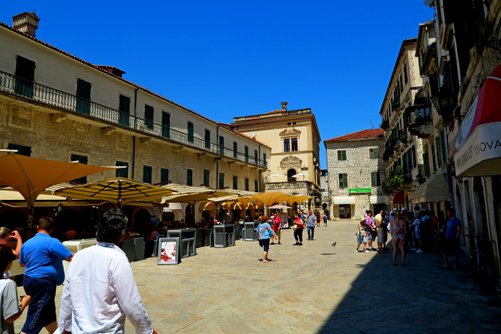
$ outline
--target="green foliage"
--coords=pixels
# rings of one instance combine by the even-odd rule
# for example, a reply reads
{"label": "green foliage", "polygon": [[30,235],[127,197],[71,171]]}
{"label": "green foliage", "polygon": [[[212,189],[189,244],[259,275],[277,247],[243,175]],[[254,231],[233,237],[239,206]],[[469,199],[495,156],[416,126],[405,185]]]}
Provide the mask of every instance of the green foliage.
{"label": "green foliage", "polygon": [[382,185],[382,189],[386,194],[390,194],[400,189],[401,188],[403,181],[403,174],[402,167],[398,166],[392,170],[384,181]]}

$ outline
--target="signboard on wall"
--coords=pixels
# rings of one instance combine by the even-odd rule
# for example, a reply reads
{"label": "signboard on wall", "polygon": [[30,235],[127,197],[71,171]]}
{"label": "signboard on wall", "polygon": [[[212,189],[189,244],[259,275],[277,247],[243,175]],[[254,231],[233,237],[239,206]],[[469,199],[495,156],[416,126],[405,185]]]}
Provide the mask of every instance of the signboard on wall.
{"label": "signboard on wall", "polygon": [[365,187],[360,188],[349,188],[348,191],[349,194],[358,194],[367,193],[371,193],[372,189],[373,188],[367,187]]}

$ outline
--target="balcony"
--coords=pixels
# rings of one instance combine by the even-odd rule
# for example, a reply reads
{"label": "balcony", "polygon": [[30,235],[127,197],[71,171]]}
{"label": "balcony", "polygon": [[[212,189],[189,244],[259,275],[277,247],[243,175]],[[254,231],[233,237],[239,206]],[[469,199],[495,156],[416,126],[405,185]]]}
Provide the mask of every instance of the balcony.
{"label": "balcony", "polygon": [[267,161],[258,159],[246,153],[236,152],[232,149],[222,147],[216,143],[209,142],[203,139],[195,137],[191,134],[173,129],[161,123],[155,123],[153,119],[143,119],[122,111],[87,100],[76,96],[35,82],[31,82],[17,78],[13,75],[0,71],[0,92],[18,98],[23,99],[29,102],[71,113],[76,115],[115,126],[143,133],[146,136],[166,140],[209,153],[256,166],[262,168],[267,168]]}
{"label": "balcony", "polygon": [[428,138],[432,134],[433,130],[433,122],[431,114],[431,110],[430,105],[422,104],[417,105],[413,105],[406,108],[406,116],[408,120],[408,129],[411,134],[419,137],[420,138]]}
{"label": "balcony", "polygon": [[311,195],[315,194],[320,195],[320,189],[314,184],[308,181],[292,181],[290,182],[278,182],[266,183],[265,186],[267,191],[288,191],[292,193],[295,193],[303,195]]}

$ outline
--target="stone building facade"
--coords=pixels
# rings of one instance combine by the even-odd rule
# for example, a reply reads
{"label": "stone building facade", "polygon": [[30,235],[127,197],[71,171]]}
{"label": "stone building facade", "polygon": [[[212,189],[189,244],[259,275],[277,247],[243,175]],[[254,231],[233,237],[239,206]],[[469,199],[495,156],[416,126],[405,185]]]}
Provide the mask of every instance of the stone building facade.
{"label": "stone building facade", "polygon": [[[111,66],[97,66],[37,39],[30,32],[35,32],[36,26],[21,31],[0,23],[0,45],[4,46],[0,55],[0,148],[17,149],[20,154],[54,160],[77,161],[94,165],[118,165],[127,167],[113,172],[90,176],[79,182],[88,182],[119,176],[154,184],[176,183],[197,186],[201,185],[216,189],[227,188],[259,192],[264,189],[264,175],[268,170],[267,159],[271,154],[270,147],[232,129],[226,125],[213,121],[145,88],[126,80],[122,75],[126,72]],[[21,20],[17,20],[23,23],[20,29],[36,19]],[[34,13],[23,13],[28,17]]]}
{"label": "stone building facade", "polygon": [[282,102],[282,109],[263,114],[235,117],[231,127],[236,131],[240,132],[265,144],[271,148],[271,155],[269,159],[269,172],[265,178],[266,191],[277,191],[295,195],[307,195],[312,196],[314,206],[321,206],[319,148],[320,136],[315,117],[310,109],[287,110],[287,102]]}
{"label": "stone building facade", "polygon": [[386,198],[383,194],[381,187],[383,164],[380,154],[384,146],[383,137],[384,131],[380,129],[368,129],[330,139],[324,141],[327,157],[329,184],[331,218],[335,219],[346,218],[362,218],[366,210],[377,211],[385,207]]}

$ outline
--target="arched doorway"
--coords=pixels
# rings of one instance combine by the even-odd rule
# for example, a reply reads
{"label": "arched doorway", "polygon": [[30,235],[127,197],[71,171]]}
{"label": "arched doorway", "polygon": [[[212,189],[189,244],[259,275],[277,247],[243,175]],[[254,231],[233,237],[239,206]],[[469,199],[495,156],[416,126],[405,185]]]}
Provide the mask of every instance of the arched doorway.
{"label": "arched doorway", "polygon": [[293,176],[297,174],[296,170],[291,168],[287,172],[287,178],[288,182],[292,182],[297,180],[293,177]]}

